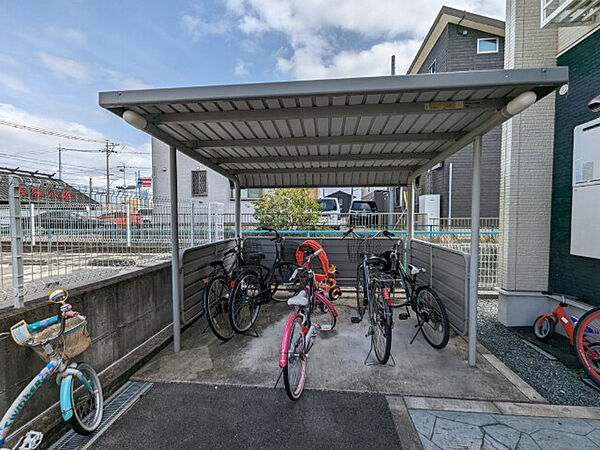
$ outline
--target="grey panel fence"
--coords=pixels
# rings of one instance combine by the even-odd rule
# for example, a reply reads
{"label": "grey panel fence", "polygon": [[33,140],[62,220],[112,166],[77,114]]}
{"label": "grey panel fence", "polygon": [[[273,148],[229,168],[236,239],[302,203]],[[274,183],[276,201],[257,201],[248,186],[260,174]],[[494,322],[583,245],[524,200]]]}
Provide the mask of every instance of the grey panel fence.
{"label": "grey panel fence", "polygon": [[469,271],[469,255],[460,251],[447,248],[440,245],[414,239],[411,241],[410,256],[410,261],[414,266],[425,268],[427,272],[421,275],[421,281],[430,284],[439,295],[447,310],[451,326],[460,334],[466,334],[468,329]]}
{"label": "grey panel fence", "polygon": [[[182,297],[180,306],[181,312],[181,320],[183,324],[187,324],[199,316],[203,313],[203,296],[205,284],[203,280],[211,273],[212,269],[209,264],[212,260],[223,257],[224,253],[235,245],[235,238],[189,248],[180,251],[180,265],[182,272],[180,278]],[[230,262],[233,258],[232,254],[227,258]]]}

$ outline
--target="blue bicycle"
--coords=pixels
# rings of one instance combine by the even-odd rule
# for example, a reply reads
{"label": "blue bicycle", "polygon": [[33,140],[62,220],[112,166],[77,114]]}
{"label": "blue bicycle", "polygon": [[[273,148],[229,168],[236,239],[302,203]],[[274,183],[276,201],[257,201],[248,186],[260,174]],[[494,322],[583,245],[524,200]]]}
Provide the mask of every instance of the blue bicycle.
{"label": "blue bicycle", "polygon": [[[72,310],[71,304],[66,303],[69,293],[63,288],[57,288],[49,296],[50,303],[61,304],[59,314],[31,324],[22,321],[11,327],[10,332],[14,341],[19,345],[33,348],[36,352],[47,364],[31,381],[23,390],[9,408],[0,422],[0,446],[3,445],[13,424],[25,405],[41,385],[56,373],[57,381],[60,386],[60,404],[63,420],[68,421],[77,434],[88,435],[96,431],[102,419],[103,413],[103,401],[102,390],[99,378],[94,369],[88,364],[71,362],[71,359],[83,352],[91,344],[86,317]],[[11,450],[28,450],[37,448],[41,443],[43,436],[41,432],[29,431]]]}

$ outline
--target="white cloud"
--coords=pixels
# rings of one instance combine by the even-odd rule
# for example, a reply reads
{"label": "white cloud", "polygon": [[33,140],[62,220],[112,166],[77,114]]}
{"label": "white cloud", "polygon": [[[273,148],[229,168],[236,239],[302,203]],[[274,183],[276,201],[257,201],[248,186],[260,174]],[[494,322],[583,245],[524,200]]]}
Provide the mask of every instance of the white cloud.
{"label": "white cloud", "polygon": [[79,30],[71,28],[66,28],[53,26],[46,29],[47,32],[52,38],[67,41],[78,46],[86,45],[87,41],[87,38],[84,33]]}
{"label": "white cloud", "polygon": [[27,85],[19,78],[9,75],[10,74],[0,72],[0,86],[4,86],[7,89],[24,93],[31,93],[31,91]]}
{"label": "white cloud", "polygon": [[104,69],[103,72],[112,84],[120,89],[130,90],[137,89],[146,89],[151,87],[151,86],[138,79],[134,77],[128,76],[116,71],[108,69]]}
{"label": "white cloud", "polygon": [[[68,148],[99,150],[102,144],[82,142],[21,130],[6,126],[0,125],[0,140],[3,144],[0,150],[0,166],[17,167],[28,170],[38,170],[45,173],[58,172],[58,145]],[[67,121],[32,113],[9,104],[0,104],[0,119],[73,135],[103,140],[107,137],[100,132],[80,123]],[[76,184],[87,185],[90,176],[94,179],[94,186],[105,187],[105,155],[100,152],[84,153],[64,151],[62,156],[63,164],[63,179]],[[143,175],[149,175],[151,166],[150,153],[150,142],[138,146],[127,144],[115,149],[119,152],[110,156],[111,174],[122,180],[122,175],[116,167],[123,163],[128,167],[127,172],[128,183],[133,183],[135,171],[141,169]]]}
{"label": "white cloud", "polygon": [[247,76],[249,73],[249,71],[244,60],[237,60],[234,72],[236,76],[241,78]]}
{"label": "white cloud", "polygon": [[49,54],[44,52],[39,52],[38,55],[44,65],[62,79],[70,79],[80,83],[91,81],[92,74],[84,64],[74,60]]}
{"label": "white cloud", "polygon": [[16,65],[17,63],[15,59],[8,55],[0,53],[0,64],[12,65]]}
{"label": "white cloud", "polygon": [[[236,17],[238,28],[244,33],[255,37],[269,32],[280,33],[287,41],[289,57],[277,57],[277,67],[280,72],[300,78],[351,76],[370,74],[384,74],[389,72],[389,58],[393,53],[399,57],[399,68],[406,67],[445,1],[439,0],[402,1],[394,0],[346,0],[338,3],[327,0],[227,0],[226,5],[230,14]],[[452,7],[498,18],[504,17],[504,0],[454,0]],[[354,48],[361,39],[372,41],[367,48]],[[346,40],[340,42],[331,36],[341,36]],[[387,61],[383,61],[383,52],[387,52]]]}
{"label": "white cloud", "polygon": [[228,22],[224,20],[216,21],[206,21],[199,17],[195,17],[190,15],[184,15],[181,20],[181,24],[188,35],[194,42],[205,36],[210,35],[221,35],[227,33],[230,28]]}

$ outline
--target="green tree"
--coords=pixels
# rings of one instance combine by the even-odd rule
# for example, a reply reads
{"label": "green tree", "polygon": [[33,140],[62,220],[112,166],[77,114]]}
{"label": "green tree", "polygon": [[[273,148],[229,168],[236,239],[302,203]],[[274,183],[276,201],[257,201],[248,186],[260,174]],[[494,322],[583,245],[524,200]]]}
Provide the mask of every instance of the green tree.
{"label": "green tree", "polygon": [[263,197],[255,202],[255,208],[254,217],[259,223],[261,227],[267,227],[280,230],[313,229],[323,223],[321,206],[316,199],[309,197],[309,188],[283,188],[266,191]]}

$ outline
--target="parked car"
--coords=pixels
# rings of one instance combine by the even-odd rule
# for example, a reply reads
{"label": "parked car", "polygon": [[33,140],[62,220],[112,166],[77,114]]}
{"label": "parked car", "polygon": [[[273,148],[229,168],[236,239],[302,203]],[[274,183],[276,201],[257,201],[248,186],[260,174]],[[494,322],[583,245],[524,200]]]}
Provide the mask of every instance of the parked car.
{"label": "parked car", "polygon": [[379,224],[379,220],[377,213],[378,211],[376,203],[373,201],[354,200],[349,211],[349,227],[377,227]]}
{"label": "parked car", "polygon": [[[83,212],[64,210],[57,210],[55,211],[49,211],[38,214],[34,216],[34,222],[36,227],[47,229],[75,229],[80,230],[113,227],[112,223],[99,218],[87,217]],[[22,218],[22,225],[27,230],[31,225],[31,218]]]}
{"label": "parked car", "polygon": [[325,220],[325,225],[333,227],[338,228],[343,225],[343,220],[341,212],[341,208],[339,202],[337,198],[320,198],[318,201],[321,206],[322,210],[322,215]]}
{"label": "parked car", "polygon": [[[101,220],[105,220],[115,224],[117,228],[127,228],[127,213],[119,211],[120,212],[115,212],[107,213],[97,216],[96,218]],[[139,228],[143,225],[143,221],[139,213],[134,212],[130,212],[129,215],[130,226],[133,228]]]}
{"label": "parked car", "polygon": [[148,227],[152,226],[153,222],[153,209],[151,208],[141,208],[137,210],[137,213],[140,217],[142,221],[142,226],[147,227]]}

